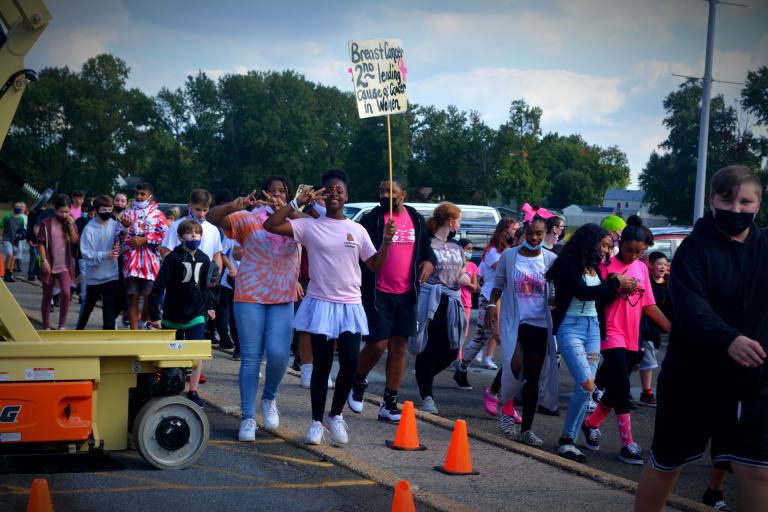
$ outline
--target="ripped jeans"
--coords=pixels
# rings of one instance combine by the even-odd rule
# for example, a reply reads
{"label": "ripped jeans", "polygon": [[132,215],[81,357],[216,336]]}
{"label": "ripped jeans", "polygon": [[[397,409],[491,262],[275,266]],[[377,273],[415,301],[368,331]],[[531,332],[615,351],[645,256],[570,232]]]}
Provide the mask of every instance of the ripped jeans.
{"label": "ripped jeans", "polygon": [[592,317],[566,315],[557,332],[557,340],[561,355],[576,383],[573,395],[568,405],[563,434],[576,440],[586,413],[589,398],[594,387],[594,380],[597,370],[600,348],[600,336],[599,323],[596,316]]}

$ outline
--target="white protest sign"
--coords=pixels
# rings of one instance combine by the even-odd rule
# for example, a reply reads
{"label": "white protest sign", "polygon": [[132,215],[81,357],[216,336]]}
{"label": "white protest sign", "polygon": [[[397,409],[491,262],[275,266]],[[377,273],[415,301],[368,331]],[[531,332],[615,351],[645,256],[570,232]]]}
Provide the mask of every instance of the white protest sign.
{"label": "white protest sign", "polygon": [[350,60],[356,99],[360,118],[364,118],[406,112],[407,108],[405,53],[401,39],[370,39],[366,40],[349,41]]}

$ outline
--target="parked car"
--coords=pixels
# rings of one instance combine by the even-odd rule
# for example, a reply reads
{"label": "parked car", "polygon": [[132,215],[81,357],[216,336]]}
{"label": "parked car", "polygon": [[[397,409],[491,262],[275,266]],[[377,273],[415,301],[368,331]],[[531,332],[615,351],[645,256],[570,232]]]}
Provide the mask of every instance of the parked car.
{"label": "parked car", "polygon": [[[497,224],[501,218],[500,214],[495,208],[482,206],[456,204],[462,211],[461,229],[457,232],[455,239],[469,238],[473,244],[473,249],[471,261],[479,267],[481,262],[483,252],[487,246]],[[347,203],[344,208],[344,215],[354,221],[359,222],[362,216],[371,211],[379,203]],[[414,208],[425,217],[431,216],[434,209],[437,205],[433,203],[405,203]],[[472,307],[477,308],[479,292],[472,292]]]}
{"label": "parked car", "polygon": [[[490,225],[494,227],[501,220],[501,216],[496,208],[485,206],[455,204],[462,212],[462,225]],[[359,221],[361,217],[372,210],[379,203],[367,202],[362,203],[347,203],[344,208],[344,215],[354,221]],[[412,207],[425,217],[431,216],[437,204],[433,203],[406,203],[406,205]]]}
{"label": "parked car", "polygon": [[651,228],[654,238],[654,245],[649,248],[647,252],[662,252],[667,256],[667,260],[671,263],[675,253],[680,244],[692,231],[692,227],[670,226],[661,228]]}

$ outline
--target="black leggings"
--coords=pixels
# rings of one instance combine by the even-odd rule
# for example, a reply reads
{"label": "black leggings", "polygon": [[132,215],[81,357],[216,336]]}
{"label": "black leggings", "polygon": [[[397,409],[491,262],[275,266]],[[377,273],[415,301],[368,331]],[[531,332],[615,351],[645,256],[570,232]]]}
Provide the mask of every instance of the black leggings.
{"label": "black leggings", "polygon": [[448,339],[447,312],[447,304],[441,303],[429,323],[427,330],[428,339],[427,344],[423,352],[417,356],[415,362],[416,378],[421,398],[433,397],[433,378],[455,361],[458,355],[458,349],[451,349]]}
{"label": "black leggings", "polygon": [[501,386],[501,381],[502,375],[503,367],[504,366],[500,367],[492,384],[490,388],[490,389],[493,394],[497,394],[500,390]]}
{"label": "black leggings", "polygon": [[[328,387],[327,381],[332,367],[334,350],[334,343],[324,335],[310,334],[313,353],[313,370],[310,385],[310,389],[313,421],[323,421]],[[361,334],[357,333],[344,332],[339,335],[337,344],[339,361],[339,371],[337,377],[335,389],[329,414],[335,416],[341,413],[352,386],[357,368],[360,350]]]}
{"label": "black leggings", "polygon": [[115,307],[118,281],[115,280],[104,283],[95,285],[86,285],[86,283],[81,283],[83,287],[86,287],[86,301],[80,319],[80,323],[76,326],[76,330],[84,330],[90,316],[99,298],[103,295],[102,310],[102,318],[103,330],[115,330],[115,319],[118,313]]}
{"label": "black leggings", "polygon": [[544,328],[521,323],[518,332],[518,341],[516,350],[522,350],[522,359],[525,381],[523,388],[523,409],[521,433],[531,429],[538,399],[538,391],[540,376],[546,355],[548,340],[548,330]]}
{"label": "black leggings", "polygon": [[638,362],[639,352],[626,350],[625,348],[614,348],[601,351],[603,362],[597,376],[600,383],[606,389],[600,401],[608,409],[613,408],[617,415],[629,414],[629,402],[630,382],[629,378],[631,370]]}

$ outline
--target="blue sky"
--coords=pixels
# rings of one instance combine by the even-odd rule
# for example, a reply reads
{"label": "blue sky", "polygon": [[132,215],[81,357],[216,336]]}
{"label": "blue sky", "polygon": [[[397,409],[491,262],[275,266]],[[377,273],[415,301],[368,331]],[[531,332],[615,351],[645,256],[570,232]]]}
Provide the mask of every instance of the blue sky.
{"label": "blue sky", "polygon": [[[203,70],[215,77],[250,70],[295,69],[311,80],[351,91],[347,40],[386,37],[402,39],[405,46],[410,102],[480,111],[486,123],[495,127],[507,119],[510,102],[521,98],[544,109],[543,132],[580,133],[588,142],[606,146],[617,145],[628,154],[634,184],[651,151],[664,139],[662,99],[683,81],[670,73],[702,76],[709,4],[702,0],[591,0],[483,1],[425,0],[374,2],[311,1],[155,0],[45,0],[54,18],[26,59],[26,67],[65,66],[78,70],[86,59],[106,51],[124,59],[132,69],[129,84],[153,96],[162,86],[181,87],[187,75]],[[718,4],[715,46],[714,79],[743,82],[748,71],[768,64],[768,0],[733,0],[750,6],[746,8]],[[741,86],[715,83],[713,93],[722,93],[730,105],[740,95]]]}

